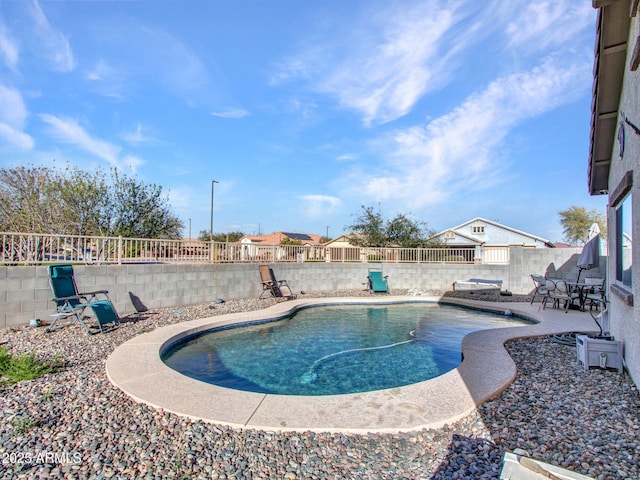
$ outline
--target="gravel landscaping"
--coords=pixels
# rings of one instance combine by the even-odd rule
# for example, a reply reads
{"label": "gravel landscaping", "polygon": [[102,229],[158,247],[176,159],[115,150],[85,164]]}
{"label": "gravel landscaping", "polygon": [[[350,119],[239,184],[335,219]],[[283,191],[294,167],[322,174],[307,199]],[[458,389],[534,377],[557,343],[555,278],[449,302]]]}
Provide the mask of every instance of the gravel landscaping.
{"label": "gravel landscaping", "polygon": [[[14,355],[33,351],[39,358],[65,360],[61,369],[34,380],[21,382],[4,390],[0,399],[0,478],[184,478],[317,479],[473,479],[498,478],[504,453],[520,448],[535,458],[599,479],[640,479],[640,395],[628,376],[611,370],[591,369],[586,372],[576,358],[575,348],[542,338],[514,341],[505,345],[518,367],[517,379],[505,391],[462,420],[440,429],[393,434],[283,433],[234,428],[191,420],[137,403],[109,383],[104,370],[105,359],[120,344],[141,333],[172,323],[234,312],[261,309],[274,304],[274,299],[250,299],[186,307],[159,309],[125,316],[121,327],[105,334],[89,336],[77,325],[47,333],[41,328],[18,327],[0,330],[0,339]],[[305,294],[310,297],[370,295],[361,291]],[[526,297],[508,296],[486,299],[504,301],[527,301]]]}

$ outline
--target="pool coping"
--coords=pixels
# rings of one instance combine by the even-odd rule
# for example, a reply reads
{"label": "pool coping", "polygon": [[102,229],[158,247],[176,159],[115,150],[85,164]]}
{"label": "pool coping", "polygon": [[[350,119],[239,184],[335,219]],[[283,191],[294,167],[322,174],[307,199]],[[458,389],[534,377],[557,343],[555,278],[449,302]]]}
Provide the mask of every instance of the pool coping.
{"label": "pool coping", "polygon": [[[456,421],[471,413],[478,405],[502,392],[515,379],[516,367],[503,345],[510,340],[574,331],[595,331],[596,326],[588,313],[550,309],[539,310],[539,304],[477,301],[435,296],[386,296],[302,299],[282,302],[262,310],[235,313],[199,319],[162,327],[150,332],[141,334],[118,346],[107,358],[106,370],[109,381],[137,402],[194,419],[235,427],[279,431],[354,432],[397,432],[441,427]],[[464,337],[462,344],[464,360],[457,368],[433,379],[407,386],[362,393],[322,396],[288,396],[241,391],[221,387],[190,378],[166,366],[160,358],[160,352],[177,340],[212,328],[267,319],[285,317],[299,309],[319,305],[405,303],[446,303],[502,313],[506,310],[538,322],[529,326],[490,329],[473,332]]]}

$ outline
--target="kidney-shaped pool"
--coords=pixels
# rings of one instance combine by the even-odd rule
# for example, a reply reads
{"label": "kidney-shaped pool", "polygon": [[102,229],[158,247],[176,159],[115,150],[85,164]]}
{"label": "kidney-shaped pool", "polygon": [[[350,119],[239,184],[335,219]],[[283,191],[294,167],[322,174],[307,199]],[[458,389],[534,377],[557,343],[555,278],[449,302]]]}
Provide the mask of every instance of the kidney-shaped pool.
{"label": "kidney-shaped pool", "polygon": [[227,326],[202,332],[172,344],[162,352],[162,360],[171,368],[192,378],[227,388],[261,393],[310,396],[355,393],[399,387],[431,379],[456,368],[462,361],[461,345],[463,337],[472,331],[532,324],[529,320],[501,314],[434,303],[411,304],[318,306],[301,309],[283,319],[262,323]]}

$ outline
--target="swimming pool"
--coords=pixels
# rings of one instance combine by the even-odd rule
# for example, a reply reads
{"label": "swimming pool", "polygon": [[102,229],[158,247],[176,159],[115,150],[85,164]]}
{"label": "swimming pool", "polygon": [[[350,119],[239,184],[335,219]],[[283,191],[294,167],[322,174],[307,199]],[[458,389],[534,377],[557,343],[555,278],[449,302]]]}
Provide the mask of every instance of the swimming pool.
{"label": "swimming pool", "polygon": [[[591,316],[554,309],[539,310],[539,304],[491,302],[433,296],[408,296],[384,296],[332,298],[306,298],[277,303],[262,310],[242,311],[171,324],[136,335],[117,347],[107,358],[105,368],[108,381],[134,401],[188,418],[239,428],[255,428],[269,431],[360,432],[401,432],[441,427],[454,422],[474,411],[478,405],[502,392],[516,378],[516,366],[504,347],[505,342],[516,339],[549,335],[570,331],[589,331],[594,325]],[[352,394],[311,396],[265,394],[222,387],[190,378],[168,367],[161,359],[161,354],[182,340],[210,330],[287,318],[301,309],[330,304],[364,304],[385,305],[392,303],[445,303],[504,314],[508,310],[516,317],[531,321],[530,325],[476,331],[465,336],[462,342],[464,361],[456,368],[433,379],[401,387]]]}
{"label": "swimming pool", "polygon": [[495,328],[531,325],[530,321],[502,314],[435,303],[387,305],[341,305],[319,306],[299,310],[287,317],[262,323],[213,329],[176,342],[162,353],[162,359],[169,367],[192,378],[216,385],[246,391],[271,394],[316,396],[355,393],[405,386],[434,378],[456,368],[462,361],[461,345],[463,337],[473,331]]}

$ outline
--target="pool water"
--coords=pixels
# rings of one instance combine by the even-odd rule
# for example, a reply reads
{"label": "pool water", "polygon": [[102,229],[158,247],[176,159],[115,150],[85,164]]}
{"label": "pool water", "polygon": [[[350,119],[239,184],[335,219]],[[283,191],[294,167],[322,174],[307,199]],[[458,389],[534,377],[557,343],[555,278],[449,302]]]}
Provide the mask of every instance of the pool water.
{"label": "pool water", "polygon": [[404,386],[437,377],[457,367],[462,362],[461,343],[465,334],[482,329],[531,325],[528,321],[499,314],[433,303],[416,304],[325,306],[304,309],[285,319],[271,322],[209,331],[176,344],[163,353],[162,359],[170,367],[190,377],[219,386],[254,392],[290,395],[329,395],[362,392]]}

